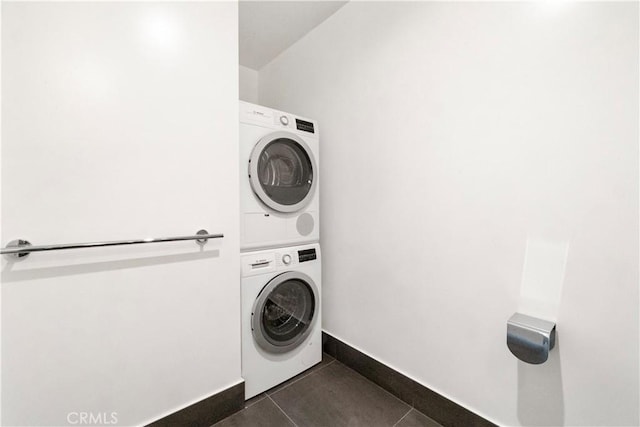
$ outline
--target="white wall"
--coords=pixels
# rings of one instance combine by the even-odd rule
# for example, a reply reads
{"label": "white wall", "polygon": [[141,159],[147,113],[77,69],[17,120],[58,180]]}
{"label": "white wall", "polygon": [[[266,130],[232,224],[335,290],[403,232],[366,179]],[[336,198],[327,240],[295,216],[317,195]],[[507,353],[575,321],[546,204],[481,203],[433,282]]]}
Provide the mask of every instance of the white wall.
{"label": "white wall", "polygon": [[[321,125],[323,286],[324,328],[330,333],[500,425],[638,425],[638,3],[418,3],[351,2],[259,72],[260,103],[317,119]],[[517,361],[505,347],[506,321],[517,309],[558,319],[558,345],[545,365],[533,366]]]}
{"label": "white wall", "polygon": [[256,104],[258,103],[258,71],[252,69],[241,65],[239,67],[239,99],[248,102]]}
{"label": "white wall", "polygon": [[19,263],[2,262],[2,425],[67,425],[80,419],[70,413],[86,412],[110,426],[115,412],[118,425],[142,425],[240,382],[240,362],[237,125],[237,4],[233,2],[185,3],[2,3],[2,244],[19,237],[37,244],[82,242],[194,234],[199,228],[226,234],[223,240],[211,241],[202,249],[190,242],[34,254]]}

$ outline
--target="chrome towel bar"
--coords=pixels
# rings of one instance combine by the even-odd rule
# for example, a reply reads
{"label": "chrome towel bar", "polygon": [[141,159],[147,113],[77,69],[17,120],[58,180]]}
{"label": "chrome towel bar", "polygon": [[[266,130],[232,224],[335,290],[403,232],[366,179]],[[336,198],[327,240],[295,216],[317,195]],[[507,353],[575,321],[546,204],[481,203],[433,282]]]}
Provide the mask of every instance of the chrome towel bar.
{"label": "chrome towel bar", "polygon": [[44,245],[34,246],[28,241],[21,239],[14,240],[8,243],[5,248],[0,249],[0,254],[4,255],[11,260],[17,260],[22,259],[33,252],[88,248],[114,246],[142,244],[192,240],[202,246],[206,243],[208,239],[223,238],[224,234],[210,234],[205,230],[199,230],[195,235],[158,238],[149,238],[133,240],[108,241],[83,243]]}

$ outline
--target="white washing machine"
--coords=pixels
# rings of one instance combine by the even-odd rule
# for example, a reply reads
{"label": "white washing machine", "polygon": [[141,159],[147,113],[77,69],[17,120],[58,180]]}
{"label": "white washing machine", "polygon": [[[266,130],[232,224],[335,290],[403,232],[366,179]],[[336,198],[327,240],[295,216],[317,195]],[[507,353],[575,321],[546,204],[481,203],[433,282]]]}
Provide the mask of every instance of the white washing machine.
{"label": "white washing machine", "polygon": [[242,270],[241,292],[242,296],[242,375],[245,381],[245,398],[248,399],[289,379],[320,362],[322,358],[321,313],[321,265],[320,248],[318,244],[305,245],[245,253],[241,258]]}
{"label": "white washing machine", "polygon": [[319,158],[318,124],[312,120],[264,107],[240,101],[240,170],[241,236],[240,247],[242,251],[315,242],[319,240]]}

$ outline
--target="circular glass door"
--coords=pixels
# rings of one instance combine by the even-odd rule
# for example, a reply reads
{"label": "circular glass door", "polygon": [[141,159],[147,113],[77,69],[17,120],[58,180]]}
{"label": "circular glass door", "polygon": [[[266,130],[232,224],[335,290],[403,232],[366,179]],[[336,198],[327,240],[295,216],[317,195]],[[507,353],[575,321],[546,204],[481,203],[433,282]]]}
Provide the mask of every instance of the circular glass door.
{"label": "circular glass door", "polygon": [[300,210],[310,202],[316,188],[316,164],[308,145],[299,136],[286,132],[274,132],[261,139],[254,148],[250,157],[249,170],[249,176],[252,189],[259,199],[269,207],[280,212],[294,212]]}
{"label": "circular glass door", "polygon": [[251,322],[253,336],[259,346],[270,353],[281,353],[289,351],[301,344],[311,331],[316,318],[317,308],[319,300],[316,286],[308,276],[299,272],[286,272],[275,277],[264,287],[254,304]]}

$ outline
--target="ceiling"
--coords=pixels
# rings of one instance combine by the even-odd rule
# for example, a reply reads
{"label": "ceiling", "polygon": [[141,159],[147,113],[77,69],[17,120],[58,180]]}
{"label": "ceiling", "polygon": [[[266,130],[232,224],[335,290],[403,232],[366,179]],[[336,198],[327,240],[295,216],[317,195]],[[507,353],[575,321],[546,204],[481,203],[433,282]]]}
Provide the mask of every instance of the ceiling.
{"label": "ceiling", "polygon": [[239,5],[239,59],[240,65],[256,70],[260,69],[347,3],[346,1],[248,1],[240,0]]}

